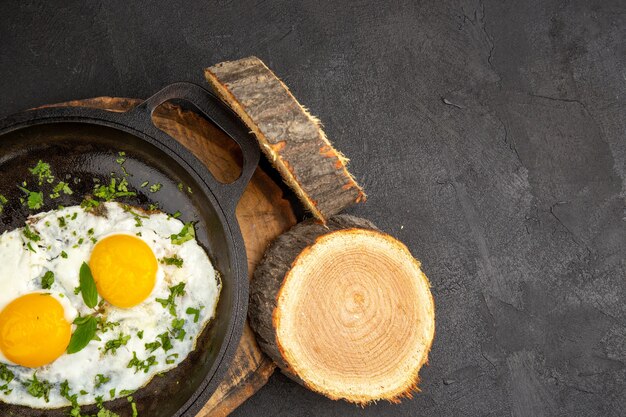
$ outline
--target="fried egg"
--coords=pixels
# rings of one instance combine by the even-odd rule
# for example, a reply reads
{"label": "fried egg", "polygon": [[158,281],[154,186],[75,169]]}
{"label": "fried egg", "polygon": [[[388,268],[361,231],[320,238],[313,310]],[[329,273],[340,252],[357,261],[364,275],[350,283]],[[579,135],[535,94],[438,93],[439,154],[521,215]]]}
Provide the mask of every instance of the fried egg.
{"label": "fried egg", "polygon": [[[70,405],[69,397],[75,394],[78,405],[94,404],[100,396],[105,402],[128,395],[144,386],[156,375],[176,367],[193,351],[198,337],[215,313],[221,287],[219,278],[207,254],[194,238],[193,227],[165,213],[149,212],[115,203],[102,203],[98,213],[75,206],[31,216],[24,227],[0,235],[0,401],[37,408],[56,408]],[[92,309],[87,305],[80,270],[87,268],[97,291],[97,303]],[[90,326],[97,327],[93,339],[82,341],[87,344],[73,354],[82,333]]]}

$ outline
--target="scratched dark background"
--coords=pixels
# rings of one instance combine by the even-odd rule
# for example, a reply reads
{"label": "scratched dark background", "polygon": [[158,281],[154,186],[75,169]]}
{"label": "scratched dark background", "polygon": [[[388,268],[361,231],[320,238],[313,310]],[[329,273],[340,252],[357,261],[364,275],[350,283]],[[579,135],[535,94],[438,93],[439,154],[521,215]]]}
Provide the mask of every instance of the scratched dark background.
{"label": "scratched dark background", "polygon": [[168,83],[185,79],[203,84],[202,68],[216,62],[257,54],[286,81],[298,98],[322,119],[333,142],[352,159],[351,169],[370,195],[368,203],[350,211],[374,220],[380,227],[405,241],[422,263],[431,280],[437,307],[437,333],[429,366],[422,371],[422,393],[396,406],[383,403],[364,409],[319,397],[278,374],[234,415],[281,416],[626,416],[626,3],[622,0],[566,1],[296,1],[237,2],[233,1],[123,1],[3,2],[0,17],[0,115],[51,102],[105,95],[146,97]]}

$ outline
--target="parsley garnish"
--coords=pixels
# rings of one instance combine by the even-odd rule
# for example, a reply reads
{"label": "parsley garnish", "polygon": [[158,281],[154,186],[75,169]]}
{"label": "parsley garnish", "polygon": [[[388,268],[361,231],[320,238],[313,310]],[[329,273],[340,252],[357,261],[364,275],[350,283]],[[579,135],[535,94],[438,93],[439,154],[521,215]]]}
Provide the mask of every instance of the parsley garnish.
{"label": "parsley garnish", "polygon": [[182,341],[184,338],[186,334],[186,332],[183,328],[184,325],[186,321],[183,319],[173,319],[172,324],[172,330],[170,331],[173,337],[178,340]]}
{"label": "parsley garnish", "polygon": [[27,388],[27,392],[31,395],[36,398],[41,398],[43,397],[46,403],[49,402],[49,396],[50,390],[52,385],[46,381],[40,381],[37,377],[35,372],[32,378],[21,384]]}
{"label": "parsley garnish", "polygon": [[147,351],[148,349],[151,353],[158,349],[160,346],[161,348],[161,343],[157,341],[153,342],[144,344]]}
{"label": "parsley garnish", "polygon": [[139,360],[136,355],[136,352],[133,351],[133,358],[128,362],[127,368],[135,368],[135,373],[142,371],[148,373],[150,367],[157,364],[156,357],[153,355],[144,360]]}
{"label": "parsley garnish", "polygon": [[40,209],[43,205],[44,201],[43,192],[37,192],[31,191],[22,186],[18,186],[19,189],[24,192],[27,196],[27,204],[30,210],[35,210]]}
{"label": "parsley garnish", "polygon": [[42,278],[41,285],[43,289],[50,289],[55,280],[55,276],[53,272],[51,271],[47,271],[43,276]]}
{"label": "parsley garnish", "polygon": [[8,202],[7,198],[4,195],[0,194],[0,213],[2,213],[4,209],[4,207]]}
{"label": "parsley garnish", "polygon": [[97,374],[95,378],[95,388],[98,388],[111,380],[111,378],[110,377],[106,377],[102,374]]}
{"label": "parsley garnish", "polygon": [[161,341],[161,345],[164,351],[166,352],[171,349],[173,348],[168,332],[166,332],[157,336]]}
{"label": "parsley garnish", "polygon": [[168,308],[171,315],[176,316],[176,310],[175,297],[185,295],[185,283],[181,282],[175,286],[169,286],[170,294],[167,299],[157,298],[156,297],[156,301],[160,303],[164,308]]}
{"label": "parsley garnish", "polygon": [[35,242],[41,241],[41,237],[35,232],[31,230],[28,224],[25,224],[25,226],[23,230],[23,234],[26,238]]}
{"label": "parsley garnish", "polygon": [[160,183],[156,183],[149,187],[150,192],[155,193],[161,190],[162,186],[162,184]]}
{"label": "parsley garnish", "polygon": [[60,254],[61,257],[65,259],[69,258],[68,257],[67,253],[64,251],[63,250]]}
{"label": "parsley garnish", "polygon": [[13,372],[7,368],[8,367],[4,364],[0,364],[0,379],[1,379],[6,382],[9,383],[13,380],[15,376]]}
{"label": "parsley garnish", "polygon": [[105,347],[104,354],[106,355],[110,350],[113,355],[115,355],[117,350],[118,349],[122,346],[124,346],[127,344],[131,337],[130,335],[125,335],[121,332],[116,339],[110,340],[106,342]]}
{"label": "parsley garnish", "polygon": [[195,230],[194,225],[191,221],[190,223],[185,223],[182,229],[178,234],[174,234],[170,236],[172,243],[176,245],[180,245],[188,241],[195,239]]}
{"label": "parsley garnish", "polygon": [[70,411],[69,415],[72,416],[80,417],[80,407],[77,400],[77,394],[71,394],[69,384],[67,380],[63,381],[60,386],[60,393],[62,397],[66,398],[70,402],[72,407]]}
{"label": "parsley garnish", "polygon": [[115,327],[120,326],[120,322],[115,322],[107,321],[106,318],[102,317],[99,319],[98,326],[98,331],[105,333],[109,330],[113,330]]}
{"label": "parsley garnish", "polygon": [[118,184],[116,179],[112,178],[109,185],[96,185],[94,188],[94,196],[106,201],[110,201],[116,198],[128,196],[135,196],[136,193],[128,190],[128,183],[126,179],[122,179]]}
{"label": "parsley garnish", "polygon": [[0,386],[0,391],[2,391],[5,395],[9,395],[12,391],[13,390],[8,388],[9,384],[14,378],[15,377],[14,373],[7,368],[5,364],[0,364],[0,379],[4,380],[5,382],[6,383]]}
{"label": "parsley garnish", "polygon": [[175,353],[166,357],[166,364],[171,364],[175,363],[175,359],[178,358],[179,354]]}
{"label": "parsley garnish", "polygon": [[41,185],[45,182],[50,183],[54,182],[54,177],[51,172],[50,165],[47,163],[42,162],[44,161],[39,160],[37,164],[34,168],[30,168],[29,170],[32,174],[38,178],[38,184]]}
{"label": "parsley garnish", "polygon": [[138,413],[136,404],[133,400],[133,397],[130,396],[126,398],[131,405],[132,413],[132,417],[138,417]]}
{"label": "parsley garnish", "polygon": [[197,323],[199,319],[200,312],[203,308],[204,307],[200,307],[199,309],[192,308],[190,307],[186,309],[186,314],[195,316],[194,317],[194,323]]}
{"label": "parsley garnish", "polygon": [[69,186],[69,184],[64,182],[59,182],[53,189],[51,195],[50,193],[50,198],[55,199],[60,197],[60,193],[62,192],[67,195],[71,195],[74,193],[73,192]]}
{"label": "parsley garnish", "polygon": [[144,332],[145,331],[141,330],[137,332],[137,336],[140,340],[143,339]]}
{"label": "parsley garnish", "polygon": [[175,255],[172,257],[165,257],[161,259],[161,263],[167,265],[172,265],[177,267],[178,268],[182,268],[184,263],[183,259],[178,256],[179,255]]}

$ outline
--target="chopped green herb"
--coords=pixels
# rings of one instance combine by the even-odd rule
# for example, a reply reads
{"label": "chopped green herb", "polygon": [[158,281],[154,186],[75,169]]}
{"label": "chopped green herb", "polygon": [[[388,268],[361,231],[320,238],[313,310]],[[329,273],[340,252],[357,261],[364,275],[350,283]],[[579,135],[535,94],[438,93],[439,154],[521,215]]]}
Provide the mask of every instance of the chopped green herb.
{"label": "chopped green herb", "polygon": [[120,333],[117,338],[118,339],[113,339],[106,342],[105,347],[104,354],[106,355],[110,350],[113,355],[115,355],[117,350],[118,349],[122,346],[124,346],[127,344],[131,337],[130,335],[125,335],[122,333]]}
{"label": "chopped green herb", "polygon": [[32,378],[22,383],[27,388],[27,392],[32,396],[36,398],[41,398],[43,397],[46,403],[49,402],[49,396],[50,390],[52,385],[46,381],[40,381],[37,377],[35,372]]}
{"label": "chopped green herb", "polygon": [[71,394],[69,384],[67,380],[66,380],[60,384],[60,392],[61,396],[67,399],[71,403],[72,407],[70,411],[69,415],[75,417],[81,417],[80,410],[80,406],[78,405],[77,394]]}
{"label": "chopped green herb", "polygon": [[84,242],[84,238],[80,238],[77,243],[78,245],[82,245]]}
{"label": "chopped green herb", "polygon": [[118,185],[117,181],[114,177],[110,181],[109,185],[96,185],[94,189],[94,196],[106,201],[110,201],[117,198],[121,197],[130,196],[134,196],[137,194],[134,192],[128,191],[128,183],[126,179],[122,179]]}
{"label": "chopped green herb", "polygon": [[112,411],[108,410],[104,408],[101,408],[95,417],[120,417],[120,415]]}
{"label": "chopped green herb", "polygon": [[52,271],[48,271],[43,275],[41,283],[43,289],[50,289],[55,280],[55,276],[53,272]]}
{"label": "chopped green herb", "polygon": [[150,212],[151,211],[155,211],[159,210],[159,205],[157,204],[150,204],[148,208]]}
{"label": "chopped green herb", "polygon": [[59,217],[57,218],[59,225],[59,227],[64,228],[67,226],[66,221],[64,217]]}
{"label": "chopped green herb", "polygon": [[2,213],[4,209],[4,207],[8,202],[7,198],[4,195],[0,194],[0,213]]}
{"label": "chopped green herb", "polygon": [[150,367],[157,364],[156,357],[153,355],[144,360],[139,360],[136,355],[136,352],[133,351],[133,358],[128,362],[127,368],[135,368],[135,373],[140,371],[144,371],[144,373],[148,373]]}
{"label": "chopped green herb", "polygon": [[84,261],[80,269],[79,280],[81,290],[83,299],[85,303],[89,308],[93,308],[97,305],[98,301],[98,294],[95,282],[90,269],[89,265]]}
{"label": "chopped green herb", "polygon": [[179,255],[175,255],[172,257],[165,257],[161,259],[161,263],[167,265],[172,266],[172,265],[177,267],[178,268],[182,268],[184,263],[183,259],[178,256]]}
{"label": "chopped green herb", "polygon": [[99,207],[100,203],[99,201],[95,200],[91,197],[90,196],[86,196],[81,203],[80,207],[88,211],[91,211],[98,207]]}
{"label": "chopped green herb", "polygon": [[183,328],[184,324],[185,324],[186,320],[182,319],[173,319],[172,324],[172,330],[170,331],[173,337],[178,340],[182,341],[184,338],[186,334],[186,332]]}
{"label": "chopped green herb", "polygon": [[[30,191],[24,187],[18,186],[19,189],[24,192],[27,196],[27,204],[30,210],[35,210],[40,209],[43,205],[44,201],[43,192],[38,192]],[[22,203],[25,200],[21,199]]]}
{"label": "chopped green herb", "polygon": [[134,393],[134,391],[132,390],[121,390],[119,394],[120,396],[124,396]]}
{"label": "chopped green herb", "polygon": [[110,397],[113,398],[115,397],[116,388],[112,388],[109,392],[110,393]]}
{"label": "chopped green herb", "polygon": [[156,183],[149,187],[150,192],[155,193],[161,190],[162,186],[162,184],[160,183]]}
{"label": "chopped green herb", "polygon": [[181,191],[182,193],[184,186],[184,184],[182,183],[178,183],[177,187],[179,191]]}
{"label": "chopped green herb", "polygon": [[81,395],[85,395],[89,393],[85,390],[81,390],[80,393]]}
{"label": "chopped green herb", "polygon": [[157,336],[161,341],[161,345],[164,351],[166,352],[171,349],[173,348],[168,332],[166,332]]}
{"label": "chopped green herb", "polygon": [[60,197],[61,192],[62,192],[67,195],[71,195],[74,193],[73,192],[69,186],[69,184],[64,182],[59,182],[53,189],[51,195],[50,193],[50,198],[55,199]]}
{"label": "chopped green herb", "polygon": [[143,339],[144,331],[142,330],[137,332],[137,337],[141,340]]}
{"label": "chopped green herb", "polygon": [[146,350],[150,350],[151,353],[158,349],[160,346],[161,348],[161,343],[157,341],[154,342],[148,343],[145,344],[145,346]]}
{"label": "chopped green herb", "polygon": [[169,286],[170,294],[167,299],[157,298],[156,297],[156,301],[160,303],[164,308],[168,308],[171,315],[176,316],[176,312],[175,307],[176,309],[175,297],[185,295],[185,283],[181,282],[175,286]]}
{"label": "chopped green herb", "polygon": [[185,223],[182,229],[178,234],[174,234],[170,236],[172,243],[176,245],[180,245],[188,241],[195,239],[195,230],[194,225],[191,221],[190,223]]}
{"label": "chopped green herb", "polygon": [[37,242],[41,240],[41,237],[35,232],[31,230],[28,224],[25,224],[25,226],[23,230],[23,235],[28,239],[32,241]]}
{"label": "chopped green herb", "polygon": [[63,250],[60,254],[61,258],[67,259],[68,257],[67,253],[64,251]]}
{"label": "chopped green herb", "polygon": [[93,228],[89,229],[87,232],[88,236],[91,236],[95,234],[93,233],[95,233]]}
{"label": "chopped green herb", "polygon": [[138,417],[138,413],[136,404],[133,400],[133,398],[129,396],[127,399],[131,405],[132,413],[132,417]]}
{"label": "chopped green herb", "polygon": [[187,186],[187,191],[189,194],[193,194],[193,192],[190,186]]}
{"label": "chopped green herb", "polygon": [[112,330],[116,327],[120,326],[120,322],[115,322],[107,321],[105,317],[100,317],[98,324],[98,329],[101,333],[105,333],[109,331],[107,330]]}
{"label": "chopped green herb", "polygon": [[133,215],[134,218],[136,223],[135,224],[136,227],[140,227],[143,225],[142,220],[143,219],[147,219],[150,217],[148,216],[141,215],[132,210],[132,206],[126,205],[121,206],[123,207],[124,211],[129,213]]}
{"label": "chopped green herb", "polygon": [[139,186],[142,188],[144,188],[149,185],[149,181],[145,181]]}
{"label": "chopped green herb", "polygon": [[172,216],[173,218],[177,219],[183,214],[180,211],[176,211]]}
{"label": "chopped green herb", "polygon": [[202,307],[201,307],[198,309],[193,308],[189,307],[186,311],[186,314],[195,316],[194,317],[194,323],[197,323],[199,320],[200,311],[204,308]]}
{"label": "chopped green herb", "polygon": [[33,247],[30,241],[29,243],[28,241],[27,246],[27,247],[31,252],[36,253],[36,251]]}
{"label": "chopped green herb", "polygon": [[52,174],[51,169],[49,164],[39,160],[37,164],[34,168],[30,168],[29,170],[32,174],[38,178],[38,184],[41,185],[45,182],[50,183],[54,182],[54,177]]}
{"label": "chopped green herb", "polygon": [[15,376],[13,372],[7,368],[8,367],[4,364],[0,364],[0,379],[1,379],[6,382],[9,383],[13,380]]}
{"label": "chopped green herb", "polygon": [[175,353],[166,357],[166,364],[173,364],[175,363],[175,359],[178,358],[179,354]]}
{"label": "chopped green herb", "polygon": [[95,388],[98,388],[111,380],[111,378],[110,377],[106,377],[102,374],[97,374],[95,378]]}
{"label": "chopped green herb", "polygon": [[78,214],[78,212],[76,212],[72,215],[71,220],[75,220],[77,218]]}

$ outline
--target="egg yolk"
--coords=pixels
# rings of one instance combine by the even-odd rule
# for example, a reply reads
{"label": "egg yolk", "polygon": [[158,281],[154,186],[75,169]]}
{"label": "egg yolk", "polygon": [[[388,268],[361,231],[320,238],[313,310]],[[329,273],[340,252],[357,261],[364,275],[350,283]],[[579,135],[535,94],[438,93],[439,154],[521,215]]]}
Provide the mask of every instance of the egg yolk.
{"label": "egg yolk", "polygon": [[129,308],[141,303],[149,296],[155,285],[158,266],[157,260],[151,249],[143,240],[131,235],[118,234],[104,238],[96,244],[90,258],[89,265],[99,294],[107,301],[116,307]]}
{"label": "egg yolk", "polygon": [[71,324],[65,318],[64,309],[58,300],[47,294],[33,293],[18,298],[14,300],[4,308],[0,314],[0,349],[7,359],[17,364],[25,367],[34,368],[49,364],[62,355],[66,350],[69,344],[71,336]]}

